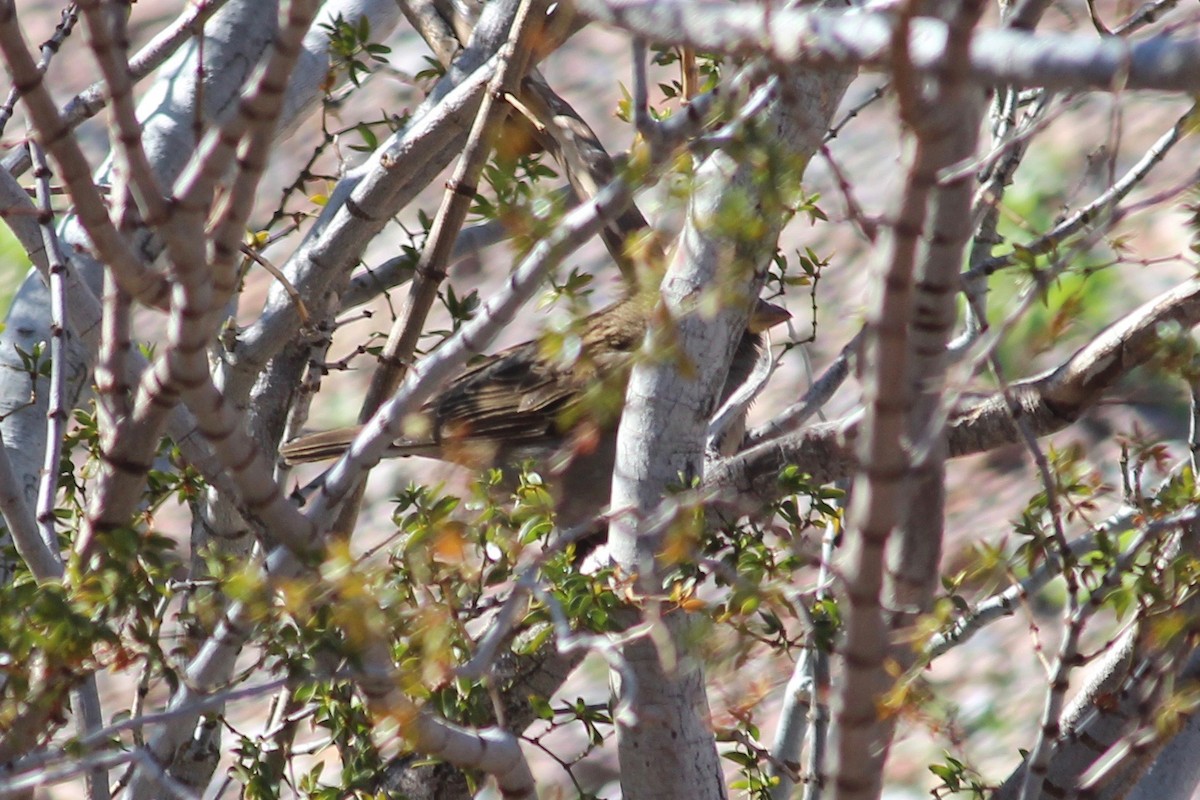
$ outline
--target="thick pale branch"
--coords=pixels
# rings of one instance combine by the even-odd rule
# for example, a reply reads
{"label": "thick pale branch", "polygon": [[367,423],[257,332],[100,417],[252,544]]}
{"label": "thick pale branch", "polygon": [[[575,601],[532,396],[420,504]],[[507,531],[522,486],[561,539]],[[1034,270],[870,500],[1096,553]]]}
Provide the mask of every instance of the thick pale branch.
{"label": "thick pale branch", "polygon": [[[1170,321],[1185,329],[1200,324],[1200,280],[1192,279],[1154,299],[1110,327],[1057,368],[1042,375],[1013,384],[1009,392],[1034,436],[1044,436],[1060,431],[1075,421],[1127,372],[1153,358],[1160,340],[1158,326]],[[822,485],[846,477],[854,470],[853,442],[860,430],[856,418],[846,422],[823,424],[762,443],[709,467],[703,487],[719,495],[718,505],[736,513],[747,513],[781,497],[784,488],[774,481],[783,469],[793,465]],[[994,396],[970,404],[954,413],[949,423],[948,446],[951,457],[981,453],[1021,441],[1003,397]]]}
{"label": "thick pale branch", "polygon": [[[609,521],[609,549],[620,571],[638,578],[642,592],[661,590],[661,532],[644,523],[677,482],[703,476],[707,426],[754,297],[758,295],[779,234],[789,216],[787,200],[798,188],[804,165],[816,150],[851,76],[806,74],[771,80],[757,90],[750,103],[765,102],[745,125],[740,108],[718,136],[749,148],[761,147],[790,168],[770,175],[740,151],[717,149],[697,166],[686,224],[661,285],[662,307],[657,336],[667,327],[682,359],[659,359],[637,364],[632,372],[617,440],[617,463],[613,475],[612,508],[633,510]],[[640,639],[622,648],[637,689],[622,679],[619,696],[637,714],[638,723],[617,722],[622,789],[630,797],[693,798],[725,796],[717,754],[709,727],[704,670],[688,632],[690,623],[682,612],[665,618],[664,647]],[[695,300],[706,294],[736,298],[710,318],[692,312]],[[753,217],[754,236],[727,222],[732,209],[745,207]],[[674,650],[674,664],[665,663],[661,649]],[[648,341],[654,345],[657,333],[652,326]],[[731,82],[724,90],[742,88]]]}
{"label": "thick pale branch", "polygon": [[[785,9],[749,3],[731,4],[716,0],[573,0],[580,13],[656,41],[690,45],[698,49],[735,55],[765,55],[778,63],[816,67],[858,67],[887,70],[893,62],[892,43],[897,21],[891,12],[804,10]],[[981,83],[1060,89],[1200,91],[1200,41],[1159,36],[1131,43],[1115,36],[1098,39],[1093,35],[1039,34],[1016,30],[987,30],[978,32],[971,45],[969,75]],[[946,24],[930,18],[913,20],[909,41],[912,64],[920,71],[938,72],[948,68]]]}

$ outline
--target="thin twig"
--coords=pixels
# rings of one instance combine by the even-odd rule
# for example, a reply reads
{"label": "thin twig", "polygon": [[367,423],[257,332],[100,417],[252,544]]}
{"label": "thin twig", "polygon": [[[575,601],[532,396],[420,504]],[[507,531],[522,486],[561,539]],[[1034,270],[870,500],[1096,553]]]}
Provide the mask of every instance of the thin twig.
{"label": "thin twig", "polygon": [[[61,13],[60,21],[51,37],[43,43],[40,49],[40,58],[37,65],[38,72],[44,75],[53,57],[59,50],[64,42],[70,35],[78,19],[77,3],[69,3]],[[19,97],[19,93],[14,85],[0,106],[0,137],[2,137],[7,124],[11,118],[17,101]],[[26,148],[16,148],[23,152]]]}
{"label": "thin twig", "polygon": [[994,257],[974,266],[964,274],[964,281],[980,275],[990,275],[998,270],[1016,264],[1019,257],[1042,255],[1054,251],[1067,238],[1087,229],[1095,229],[1112,221],[1117,203],[1142,182],[1145,177],[1184,136],[1190,125],[1195,109],[1189,109],[1167,132],[1162,135],[1124,175],[1099,196],[1038,238],[1020,245],[1010,254]]}
{"label": "thin twig", "polygon": [[68,334],[66,315],[64,278],[68,265],[61,243],[53,226],[54,218],[49,191],[50,170],[41,147],[31,143],[30,148],[35,167],[34,177],[38,188],[38,199],[41,209],[41,227],[48,260],[48,278],[51,318],[50,361],[46,442],[42,473],[38,491],[37,520],[42,541],[47,551],[56,557],[60,576],[62,569],[57,533],[55,507],[61,452],[65,435],[68,405],[65,401],[66,338]]}

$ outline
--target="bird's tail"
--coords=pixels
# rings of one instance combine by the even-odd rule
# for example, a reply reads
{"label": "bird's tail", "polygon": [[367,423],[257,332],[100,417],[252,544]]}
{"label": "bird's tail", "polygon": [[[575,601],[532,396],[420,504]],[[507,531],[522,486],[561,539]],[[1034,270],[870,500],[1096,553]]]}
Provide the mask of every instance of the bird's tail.
{"label": "bird's tail", "polygon": [[320,461],[338,457],[345,453],[353,440],[361,430],[361,426],[352,426],[306,435],[293,440],[280,447],[280,454],[288,465]]}
{"label": "bird's tail", "polygon": [[[292,465],[322,461],[342,456],[362,430],[362,426],[350,426],[301,436],[281,446],[279,452],[288,465]],[[384,453],[384,457],[424,456],[437,458],[441,457],[438,443],[425,438],[420,440],[401,439],[392,442]]]}

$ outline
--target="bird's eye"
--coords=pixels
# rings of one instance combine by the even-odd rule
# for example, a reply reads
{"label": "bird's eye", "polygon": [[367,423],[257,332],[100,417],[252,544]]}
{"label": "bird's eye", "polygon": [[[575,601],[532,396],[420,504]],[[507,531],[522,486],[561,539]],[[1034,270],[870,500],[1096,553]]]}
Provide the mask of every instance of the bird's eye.
{"label": "bird's eye", "polygon": [[634,348],[637,342],[633,338],[621,336],[609,337],[608,344],[612,350],[620,352],[631,352]]}

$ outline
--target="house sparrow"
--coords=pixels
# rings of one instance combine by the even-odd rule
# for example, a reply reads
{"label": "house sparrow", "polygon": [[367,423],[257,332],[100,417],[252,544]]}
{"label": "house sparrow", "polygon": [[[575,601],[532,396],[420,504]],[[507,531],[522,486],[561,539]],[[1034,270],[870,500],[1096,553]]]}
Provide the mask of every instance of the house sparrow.
{"label": "house sparrow", "polygon": [[[393,442],[385,456],[429,456],[473,468],[517,466],[526,459],[549,465],[550,488],[556,499],[559,524],[565,527],[587,520],[607,506],[616,454],[616,429],[634,354],[645,338],[650,299],[637,295],[615,303],[588,316],[581,323],[579,356],[570,362],[547,355],[539,340],[528,341],[500,352],[467,369],[425,405],[410,426],[410,435]],[[764,331],[791,318],[784,308],[758,300],[735,353],[718,403],[723,403],[752,373],[761,352]],[[359,425],[300,437],[279,448],[289,465],[342,456],[361,429]]]}

